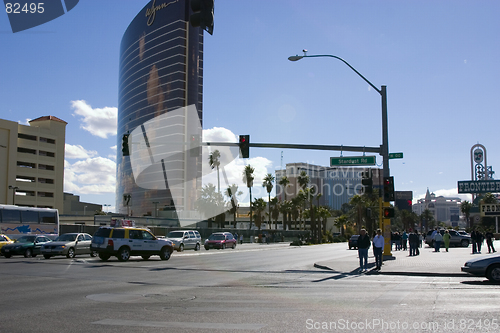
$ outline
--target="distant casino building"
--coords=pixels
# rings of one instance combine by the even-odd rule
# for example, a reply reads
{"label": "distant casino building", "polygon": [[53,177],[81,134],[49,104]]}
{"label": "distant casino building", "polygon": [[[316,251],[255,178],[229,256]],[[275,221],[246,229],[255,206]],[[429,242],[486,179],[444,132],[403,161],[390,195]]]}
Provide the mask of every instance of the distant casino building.
{"label": "distant casino building", "polygon": [[[118,143],[116,205],[119,212],[135,216],[150,215],[156,216],[155,210],[172,209],[174,204],[170,188],[162,189],[168,180],[159,183],[159,189],[143,188],[137,186],[133,176],[129,157],[123,157],[121,150],[123,134],[129,133],[149,120],[181,107],[196,105],[200,124],[202,119],[203,33],[202,28],[193,28],[189,23],[190,8],[188,0],[163,1],[153,0],[148,3],[137,15],[126,30],[121,42],[119,68],[119,92],[117,138]],[[201,158],[189,161],[189,156],[181,156],[177,162],[185,172],[183,177],[196,178],[201,172]],[[180,211],[192,211],[194,203],[189,200],[190,196],[186,189],[179,194],[175,194],[178,199],[176,209]],[[184,129],[179,125],[178,134],[183,133]],[[134,147],[133,141],[131,147],[132,151]]]}
{"label": "distant casino building", "polygon": [[424,198],[417,201],[417,203],[413,204],[413,210],[417,215],[421,215],[425,210],[429,210],[434,217],[435,221],[442,222],[454,227],[459,225],[461,210],[460,212],[461,199],[458,197],[449,197],[437,196],[433,193],[430,193],[428,188],[426,194]]}
{"label": "distant casino building", "polygon": [[[276,195],[279,201],[285,200],[290,200],[296,196],[300,190],[298,181],[298,177],[303,170],[310,178],[309,186],[314,186],[317,193],[322,193],[318,204],[330,207],[339,211],[344,203],[348,203],[353,196],[357,194],[362,194],[363,187],[361,183],[363,171],[367,171],[366,167],[329,167],[314,165],[306,163],[291,163],[286,165],[286,170],[276,170]],[[379,175],[381,174],[381,169],[372,169],[373,179],[373,188],[380,187]],[[284,175],[291,181],[285,190],[279,183]]]}

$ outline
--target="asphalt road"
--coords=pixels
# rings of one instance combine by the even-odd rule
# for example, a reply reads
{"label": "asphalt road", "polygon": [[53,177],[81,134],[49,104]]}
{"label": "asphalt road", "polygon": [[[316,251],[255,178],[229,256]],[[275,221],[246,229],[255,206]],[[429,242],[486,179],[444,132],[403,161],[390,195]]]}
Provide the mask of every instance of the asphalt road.
{"label": "asphalt road", "polygon": [[[235,249],[174,253],[170,261],[162,261],[156,256],[145,262],[138,256],[124,263],[112,258],[107,262],[85,256],[69,259],[61,257],[52,259],[15,257],[8,259],[0,257],[0,332],[229,332],[332,332],[336,331],[359,332],[496,332],[500,331],[498,307],[500,296],[500,286],[463,274],[404,274],[404,266],[414,266],[403,253],[397,253],[395,261],[387,262],[383,269],[394,274],[354,274],[358,264],[357,251],[348,250],[345,243],[290,248],[287,244],[241,244]],[[315,268],[314,263],[327,263],[337,270]],[[418,260],[425,271],[425,259],[422,255]],[[437,254],[443,260],[448,261],[445,255]],[[436,255],[429,261],[436,262]],[[455,256],[461,255],[456,248]],[[401,262],[401,267],[394,269]]]}

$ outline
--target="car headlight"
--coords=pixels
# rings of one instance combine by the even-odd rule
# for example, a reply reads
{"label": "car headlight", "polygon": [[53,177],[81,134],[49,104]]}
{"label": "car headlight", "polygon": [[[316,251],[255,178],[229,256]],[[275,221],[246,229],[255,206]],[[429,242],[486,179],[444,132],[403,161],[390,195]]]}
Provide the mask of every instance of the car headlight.
{"label": "car headlight", "polygon": [[67,246],[63,245],[58,246],[57,248],[63,249]]}

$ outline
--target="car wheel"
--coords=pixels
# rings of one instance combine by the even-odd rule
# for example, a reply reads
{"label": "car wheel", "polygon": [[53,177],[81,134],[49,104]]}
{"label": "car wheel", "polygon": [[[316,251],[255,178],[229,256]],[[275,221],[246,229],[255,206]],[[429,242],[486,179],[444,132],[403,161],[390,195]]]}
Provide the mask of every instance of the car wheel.
{"label": "car wheel", "polygon": [[28,248],[24,253],[24,257],[27,258],[32,256],[33,254],[32,250]]}
{"label": "car wheel", "polygon": [[118,260],[124,262],[129,260],[130,256],[130,249],[127,247],[122,247],[118,252],[118,257],[117,255]]}
{"label": "car wheel", "polygon": [[236,247],[236,243],[233,243],[232,245],[232,249],[235,249]]}
{"label": "car wheel", "polygon": [[500,283],[500,265],[498,264],[496,264],[489,267],[486,273],[486,276],[491,282]]}
{"label": "car wheel", "polygon": [[461,246],[464,247],[468,247],[469,245],[469,241],[465,239],[461,241]]}
{"label": "car wheel", "polygon": [[353,249],[352,248],[352,246],[349,246],[349,250]]}
{"label": "car wheel", "polygon": [[184,250],[184,244],[180,244],[179,247],[178,252],[183,252]]}
{"label": "car wheel", "polygon": [[172,251],[166,246],[162,248],[159,255],[160,255],[161,260],[169,260],[171,256]]}
{"label": "car wheel", "polygon": [[45,254],[44,257],[46,259],[50,259],[51,257],[51,255]]}
{"label": "car wheel", "polygon": [[11,254],[4,254],[5,259],[6,258],[10,258],[11,256]]}
{"label": "car wheel", "polygon": [[194,250],[197,251],[199,251],[201,247],[199,243],[197,243]]}
{"label": "car wheel", "polygon": [[97,251],[91,251],[90,254],[91,257],[96,257],[98,255]]}
{"label": "car wheel", "polygon": [[75,252],[74,248],[69,248],[67,253],[66,256],[68,258],[74,258],[75,256]]}
{"label": "car wheel", "polygon": [[208,246],[203,247],[206,248],[204,249],[208,251],[209,249],[209,247]]}
{"label": "car wheel", "polygon": [[99,258],[103,261],[107,261],[110,257],[110,255],[102,253],[99,253]]}
{"label": "car wheel", "polygon": [[143,260],[148,260],[150,257],[150,255],[144,255],[142,256]]}

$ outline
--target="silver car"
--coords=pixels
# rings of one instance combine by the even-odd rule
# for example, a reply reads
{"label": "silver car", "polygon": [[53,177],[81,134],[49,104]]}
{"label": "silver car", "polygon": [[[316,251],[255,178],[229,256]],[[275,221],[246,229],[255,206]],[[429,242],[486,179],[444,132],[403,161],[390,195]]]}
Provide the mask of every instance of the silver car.
{"label": "silver car", "polygon": [[194,249],[195,251],[199,251],[201,246],[201,236],[198,231],[194,230],[180,230],[174,231],[169,232],[166,238],[171,241],[174,245],[174,249],[176,249],[179,253],[186,249]]}
{"label": "silver car", "polygon": [[77,255],[82,254],[89,254],[93,257],[97,255],[94,252],[90,250],[90,245],[92,240],[92,236],[86,233],[67,233],[62,235],[61,235],[54,241],[44,244],[41,249],[41,253],[45,259],[49,259],[53,256],[64,255],[68,258],[73,258]]}
{"label": "silver car", "polygon": [[461,271],[468,273],[472,275],[481,277],[485,277],[489,280],[496,283],[500,283],[500,255],[489,255],[487,256],[483,256],[467,261],[461,269]]}

